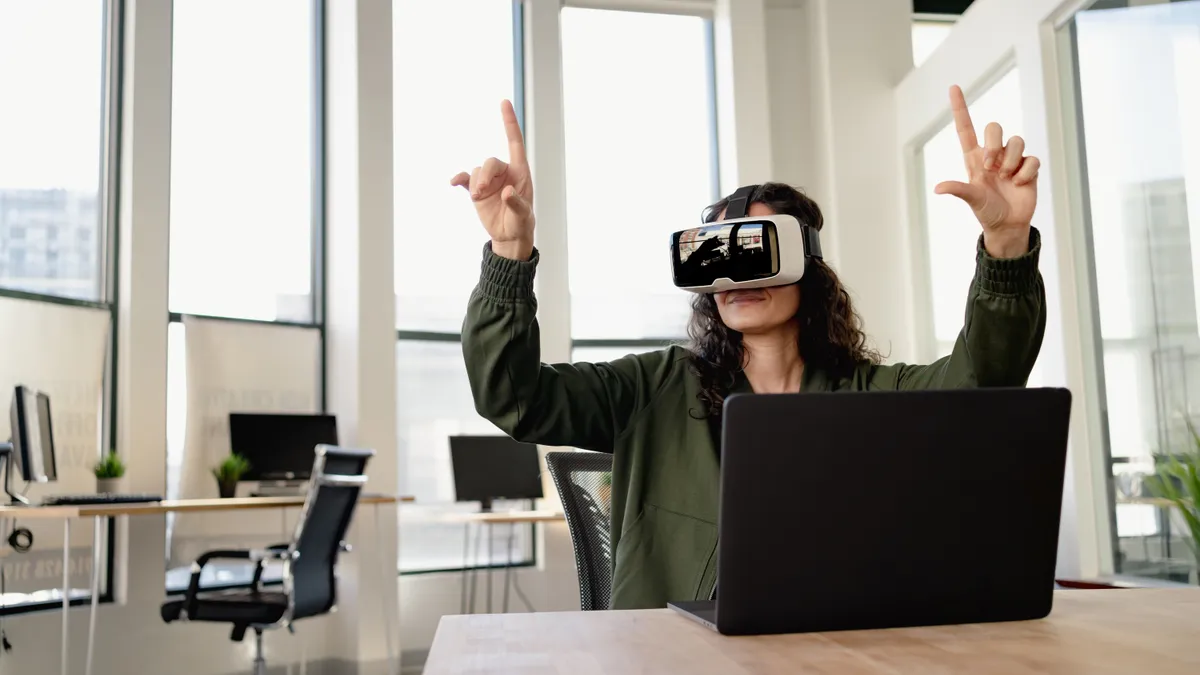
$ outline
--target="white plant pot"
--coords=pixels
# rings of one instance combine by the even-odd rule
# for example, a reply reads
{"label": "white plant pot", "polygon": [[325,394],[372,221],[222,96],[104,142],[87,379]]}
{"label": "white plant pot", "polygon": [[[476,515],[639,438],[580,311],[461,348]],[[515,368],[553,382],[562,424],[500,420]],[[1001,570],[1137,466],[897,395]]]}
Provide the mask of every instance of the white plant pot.
{"label": "white plant pot", "polygon": [[97,493],[119,493],[121,489],[122,478],[97,478]]}

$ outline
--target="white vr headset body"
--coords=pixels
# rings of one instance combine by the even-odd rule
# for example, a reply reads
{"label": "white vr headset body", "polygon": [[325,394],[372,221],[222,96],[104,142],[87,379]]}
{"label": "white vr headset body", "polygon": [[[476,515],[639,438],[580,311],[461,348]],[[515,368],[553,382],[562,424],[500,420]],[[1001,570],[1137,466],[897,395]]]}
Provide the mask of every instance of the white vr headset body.
{"label": "white vr headset body", "polygon": [[821,253],[818,231],[791,215],[781,214],[757,217],[745,217],[750,197],[759,186],[747,186],[735,192],[725,213],[728,219],[674,233],[671,238],[671,255],[674,284],[680,289],[695,293],[713,293],[741,289],[752,289],[793,284],[801,280],[811,258],[821,259]]}

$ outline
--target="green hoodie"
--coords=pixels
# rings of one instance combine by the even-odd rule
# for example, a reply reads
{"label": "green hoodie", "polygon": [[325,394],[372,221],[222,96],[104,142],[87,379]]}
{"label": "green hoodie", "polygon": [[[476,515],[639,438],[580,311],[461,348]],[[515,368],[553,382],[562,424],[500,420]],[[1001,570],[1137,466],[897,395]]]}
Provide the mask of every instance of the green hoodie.
{"label": "green hoodie", "polygon": [[[612,527],[615,562],[612,603],[614,609],[659,608],[672,601],[710,598],[716,577],[719,458],[706,420],[688,413],[703,409],[697,397],[701,384],[689,367],[689,352],[679,346],[602,363],[542,364],[534,284],[538,252],[527,263],[498,257],[485,246],[481,278],[471,298],[462,333],[462,346],[477,412],[517,440],[551,446],[566,446],[613,453]],[[862,364],[848,376],[836,377],[806,365],[800,390],[807,392],[917,389],[987,386],[1023,386],[1038,356],[1046,321],[1044,286],[1037,267],[1041,236],[1033,229],[1029,253],[1017,259],[994,259],[978,244],[976,272],[968,293],[964,325],[951,354],[927,366]],[[750,390],[743,377],[740,390]]]}

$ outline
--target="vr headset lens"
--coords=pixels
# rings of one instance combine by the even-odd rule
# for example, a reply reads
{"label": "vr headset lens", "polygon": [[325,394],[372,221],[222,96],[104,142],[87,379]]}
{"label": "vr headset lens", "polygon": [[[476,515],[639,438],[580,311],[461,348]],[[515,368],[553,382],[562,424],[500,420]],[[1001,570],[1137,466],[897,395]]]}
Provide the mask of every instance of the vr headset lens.
{"label": "vr headset lens", "polygon": [[683,287],[711,286],[716,280],[724,278],[734,282],[744,282],[773,277],[780,272],[778,240],[775,224],[769,221],[750,221],[731,224],[716,223],[675,233],[671,249],[678,252],[673,261],[675,286]]}

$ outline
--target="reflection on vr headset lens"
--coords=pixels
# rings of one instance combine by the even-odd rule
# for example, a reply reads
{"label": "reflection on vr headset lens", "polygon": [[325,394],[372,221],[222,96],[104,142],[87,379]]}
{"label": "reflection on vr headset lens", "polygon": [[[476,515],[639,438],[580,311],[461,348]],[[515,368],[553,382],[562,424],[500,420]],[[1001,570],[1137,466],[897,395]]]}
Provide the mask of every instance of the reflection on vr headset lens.
{"label": "reflection on vr headset lens", "polygon": [[682,287],[709,286],[719,279],[741,282],[767,278],[779,273],[779,259],[776,249],[777,238],[774,223],[763,222],[718,223],[677,233],[671,247],[678,253],[674,262],[675,285]]}

